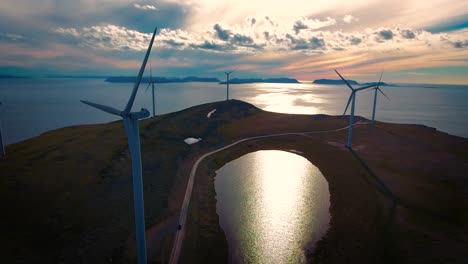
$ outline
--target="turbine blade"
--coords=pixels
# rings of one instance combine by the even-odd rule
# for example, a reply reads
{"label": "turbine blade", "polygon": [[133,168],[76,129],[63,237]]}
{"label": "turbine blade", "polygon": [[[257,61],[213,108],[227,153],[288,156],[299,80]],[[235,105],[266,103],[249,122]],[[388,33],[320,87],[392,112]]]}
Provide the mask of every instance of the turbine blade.
{"label": "turbine blade", "polygon": [[156,27],[153,34],[149,45],[145,56],[140,69],[137,79],[128,102],[123,112],[127,114],[130,113],[132,107],[136,96],[139,85],[145,69],[146,64],[148,60],[151,50],[154,40],[155,36],[157,32],[157,27]]}
{"label": "turbine blade", "polygon": [[343,78],[343,77],[335,68],[334,70],[345,83],[350,89],[354,91],[354,90],[350,84],[349,84],[345,78]]}
{"label": "turbine blade", "polygon": [[353,92],[352,92],[349,98],[345,109],[343,113],[343,115],[345,115],[351,101],[353,94]]}
{"label": "turbine blade", "polygon": [[377,88],[380,93],[382,93],[382,95],[383,95],[390,101],[391,101],[389,97],[384,93],[383,92],[380,88]]}
{"label": "turbine blade", "polygon": [[374,84],[370,84],[372,85],[368,85],[354,89],[356,91],[358,91],[374,87],[376,87],[376,85]]}
{"label": "turbine blade", "polygon": [[151,84],[151,80],[148,84],[148,85],[145,90],[145,92],[148,90]]}
{"label": "turbine blade", "polygon": [[80,100],[83,103],[91,106],[108,113],[119,116],[122,116],[122,111],[116,109],[111,107],[94,103],[88,101]]}
{"label": "turbine blade", "polygon": [[383,71],[382,71],[380,76],[379,81],[377,85],[377,90],[379,87],[382,79],[383,73]]}

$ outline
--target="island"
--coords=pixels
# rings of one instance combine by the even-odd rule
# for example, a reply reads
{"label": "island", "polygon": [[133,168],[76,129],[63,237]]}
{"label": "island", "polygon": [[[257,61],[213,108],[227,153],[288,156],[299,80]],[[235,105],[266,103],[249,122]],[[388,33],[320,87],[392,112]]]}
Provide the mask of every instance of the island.
{"label": "island", "polygon": [[[220,82],[220,80],[216,78],[208,77],[198,77],[191,76],[182,78],[174,77],[144,77],[141,79],[141,83],[148,83],[152,80],[156,83],[175,83],[198,82]],[[135,82],[137,78],[136,76],[121,76],[119,77],[110,77],[105,80],[106,82],[113,83],[135,83]]]}
{"label": "island", "polygon": [[[297,80],[292,78],[268,78],[264,79],[260,78],[245,78],[247,79],[241,78],[234,78],[229,80],[229,84],[240,84],[259,83],[301,83]],[[222,81],[224,82],[220,82],[220,84],[226,84],[226,81]]]}
{"label": "island", "polygon": [[[148,263],[168,263],[175,233],[186,231],[179,263],[228,263],[229,252],[227,242],[216,212],[216,195],[214,183],[217,171],[227,163],[249,153],[261,150],[284,150],[301,155],[317,167],[329,183],[331,224],[324,237],[311,250],[303,252],[309,262],[322,263],[437,263],[464,263],[468,258],[468,178],[466,171],[468,160],[468,139],[447,134],[426,126],[377,122],[373,128],[367,119],[357,116],[352,150],[345,147],[349,116],[281,114],[262,110],[251,104],[236,99],[204,104],[140,121],[140,131],[148,253]],[[83,125],[62,128],[44,133],[39,136],[6,146],[6,156],[0,159],[0,202],[3,214],[0,218],[3,263],[33,263],[39,260],[44,263],[135,263],[135,234],[133,214],[131,161],[123,121],[116,121],[105,124]],[[200,162],[194,178],[187,219],[181,231],[178,220],[192,169],[201,157],[206,157]],[[189,137],[204,139],[189,146],[183,140]],[[221,150],[207,157],[213,150]]]}
{"label": "island", "polygon": [[[314,84],[318,84],[333,85],[338,85],[345,84],[343,80],[339,79],[318,79],[313,81]],[[347,80],[348,83],[352,85],[358,85],[358,82],[354,80]]]}
{"label": "island", "polygon": [[365,85],[365,86],[369,85],[373,85],[378,86],[376,85],[383,86],[395,86],[395,87],[399,85],[384,83],[386,82],[367,82],[365,83],[360,83],[360,85]]}

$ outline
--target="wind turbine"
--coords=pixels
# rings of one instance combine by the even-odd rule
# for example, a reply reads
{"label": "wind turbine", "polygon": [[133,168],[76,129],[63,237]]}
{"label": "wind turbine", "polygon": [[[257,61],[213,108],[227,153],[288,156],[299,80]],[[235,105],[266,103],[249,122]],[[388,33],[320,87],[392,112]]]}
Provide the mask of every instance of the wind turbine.
{"label": "wind turbine", "polygon": [[229,72],[223,72],[225,73],[227,77],[226,88],[226,100],[229,100],[229,78],[230,74],[234,72],[235,71],[231,71]]}
{"label": "wind turbine", "polygon": [[126,107],[121,111],[111,107],[86,101],[80,101],[86,104],[108,113],[122,117],[125,127],[132,163],[133,188],[134,200],[134,210],[136,230],[137,254],[138,264],[147,264],[145,233],[144,204],[141,159],[138,120],[140,119],[148,117],[150,114],[148,110],[143,108],[138,112],[131,112],[131,111],[145,68],[154,40],[157,30],[157,26],[153,34],[145,56],[138,74],[138,76]]}
{"label": "wind turbine", "polygon": [[155,117],[155,98],[154,91],[155,87],[154,82],[152,78],[152,70],[151,61],[150,64],[150,82],[149,82],[147,87],[146,90],[147,91],[151,84],[152,88],[152,103],[153,117]]}
{"label": "wind turbine", "polygon": [[355,101],[356,93],[361,90],[367,89],[375,86],[375,84],[365,86],[358,88],[354,88],[349,84],[345,78],[343,78],[341,74],[335,69],[335,71],[339,76],[351,90],[351,94],[349,98],[345,109],[343,115],[345,114],[348,108],[351,101],[352,101],[351,108],[350,120],[349,122],[348,135],[346,147],[351,148],[352,144],[352,138],[354,121]]}
{"label": "wind turbine", "polygon": [[[1,125],[1,122],[0,125],[0,157],[6,156],[4,143],[3,140]],[[0,107],[2,105],[1,101],[0,103]]]}
{"label": "wind turbine", "polygon": [[378,83],[376,87],[372,89],[374,89],[374,101],[373,105],[372,120],[372,126],[375,127],[375,113],[376,109],[377,95],[377,91],[381,92],[389,101],[391,99],[386,95],[383,92],[379,87],[381,83],[383,72],[382,72]]}

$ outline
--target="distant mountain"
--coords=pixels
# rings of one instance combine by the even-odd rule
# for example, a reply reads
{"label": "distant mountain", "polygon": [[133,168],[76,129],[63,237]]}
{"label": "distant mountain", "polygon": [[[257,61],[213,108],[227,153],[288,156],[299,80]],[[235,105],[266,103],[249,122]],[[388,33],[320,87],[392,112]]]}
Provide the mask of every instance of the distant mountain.
{"label": "distant mountain", "polygon": [[[320,84],[333,85],[337,85],[344,84],[344,81],[340,79],[335,80],[333,79],[318,79],[313,81],[314,84]],[[354,80],[347,80],[348,83],[352,85],[359,85],[357,84],[359,83]]]}
{"label": "distant mountain", "polygon": [[[258,83],[300,83],[298,80],[290,78],[268,78],[264,79],[258,78],[249,78],[245,79],[235,78],[229,81],[230,84],[239,84]],[[220,84],[226,84],[225,80],[224,82],[220,82]]]}
{"label": "distant mountain", "polygon": [[[220,82],[220,80],[216,78],[212,78],[208,77],[209,78],[201,77],[195,77],[192,76],[183,78],[171,77],[153,77],[152,79],[157,83],[175,83],[196,82]],[[106,82],[115,83],[135,83],[135,82],[137,78],[134,76],[130,77],[110,77],[105,80]],[[150,77],[143,77],[141,81],[143,83],[149,83],[150,81]]]}

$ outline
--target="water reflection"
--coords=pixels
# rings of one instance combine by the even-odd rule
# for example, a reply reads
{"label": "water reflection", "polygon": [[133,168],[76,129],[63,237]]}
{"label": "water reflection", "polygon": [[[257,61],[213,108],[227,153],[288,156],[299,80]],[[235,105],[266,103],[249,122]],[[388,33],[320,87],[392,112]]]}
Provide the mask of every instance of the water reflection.
{"label": "water reflection", "polygon": [[220,217],[220,224],[226,234],[228,240],[230,255],[231,263],[305,263],[304,251],[306,247],[321,238],[327,229],[329,221],[329,195],[328,184],[319,170],[303,157],[285,151],[258,151],[244,156],[227,164],[217,172],[215,183],[217,198],[217,211]]}

